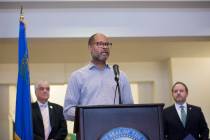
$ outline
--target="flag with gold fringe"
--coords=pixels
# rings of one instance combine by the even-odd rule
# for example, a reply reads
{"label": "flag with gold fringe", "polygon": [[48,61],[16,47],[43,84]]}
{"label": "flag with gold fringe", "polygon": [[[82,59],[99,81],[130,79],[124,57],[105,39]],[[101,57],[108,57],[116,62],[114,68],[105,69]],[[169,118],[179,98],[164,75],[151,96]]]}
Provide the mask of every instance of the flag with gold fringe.
{"label": "flag with gold fringe", "polygon": [[25,30],[25,25],[23,21],[23,17],[21,14],[19,26],[19,31],[18,50],[18,75],[17,86],[16,105],[15,124],[15,140],[33,140],[32,117],[31,108],[30,83],[29,71],[28,62],[28,52],[26,35]]}

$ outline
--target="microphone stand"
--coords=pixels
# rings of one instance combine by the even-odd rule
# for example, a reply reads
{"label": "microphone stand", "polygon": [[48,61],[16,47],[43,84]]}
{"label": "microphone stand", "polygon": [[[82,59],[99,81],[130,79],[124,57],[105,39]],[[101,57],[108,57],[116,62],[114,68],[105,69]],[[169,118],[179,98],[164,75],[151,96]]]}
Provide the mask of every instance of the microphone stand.
{"label": "microphone stand", "polygon": [[119,82],[119,77],[116,76],[115,79],[117,86],[116,84],[117,91],[118,89],[119,100],[119,104],[122,104],[121,93]]}

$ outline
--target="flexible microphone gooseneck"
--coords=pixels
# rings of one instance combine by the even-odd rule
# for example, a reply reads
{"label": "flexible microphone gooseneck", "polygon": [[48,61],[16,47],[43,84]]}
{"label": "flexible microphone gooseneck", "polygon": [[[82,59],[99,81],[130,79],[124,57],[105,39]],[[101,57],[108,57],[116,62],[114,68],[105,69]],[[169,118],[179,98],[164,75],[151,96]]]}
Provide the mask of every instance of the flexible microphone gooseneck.
{"label": "flexible microphone gooseneck", "polygon": [[118,89],[119,100],[119,104],[122,104],[121,95],[120,87],[119,82],[119,74],[120,76],[119,66],[116,64],[114,64],[113,67],[113,69],[115,77],[114,79],[115,79],[117,85],[116,86],[115,95],[114,102],[115,104],[116,92]]}

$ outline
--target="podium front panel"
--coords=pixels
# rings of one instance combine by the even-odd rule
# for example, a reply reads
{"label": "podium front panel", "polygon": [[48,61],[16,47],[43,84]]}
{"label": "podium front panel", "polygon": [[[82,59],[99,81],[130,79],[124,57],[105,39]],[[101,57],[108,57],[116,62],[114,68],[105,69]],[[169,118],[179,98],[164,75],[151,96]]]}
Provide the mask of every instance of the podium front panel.
{"label": "podium front panel", "polygon": [[145,135],[148,139],[149,140],[160,140],[163,138],[162,121],[162,109],[163,105],[162,104],[160,105],[143,105],[121,106],[104,106],[86,107],[80,108],[79,115],[80,113],[79,123],[79,127],[80,133],[78,138],[82,140],[100,140],[101,137],[112,129],[121,127],[124,128],[132,128],[139,131],[140,132]]}

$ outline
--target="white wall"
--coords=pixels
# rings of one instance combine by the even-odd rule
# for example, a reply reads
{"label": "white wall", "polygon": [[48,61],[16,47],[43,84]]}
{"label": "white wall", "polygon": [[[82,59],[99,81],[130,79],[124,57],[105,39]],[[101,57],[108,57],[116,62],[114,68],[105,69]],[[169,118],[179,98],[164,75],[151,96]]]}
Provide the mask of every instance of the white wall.
{"label": "white wall", "polygon": [[187,101],[188,103],[196,105],[201,107],[202,109],[209,126],[210,126],[210,101],[209,103],[210,97],[210,58],[172,58],[171,60],[172,74],[172,79],[173,83],[177,81],[180,81],[185,82],[189,89],[189,93]]}
{"label": "white wall", "polygon": [[129,81],[134,82],[153,82],[154,84],[154,90],[153,103],[159,103],[161,102],[166,104],[167,105],[171,103],[171,98],[169,94],[169,79],[170,81],[169,72],[169,65],[168,67],[169,62],[168,61],[165,61],[161,62],[145,62],[137,63],[139,62],[133,63],[119,63],[121,69],[126,72],[127,75],[129,79]]}
{"label": "white wall", "polygon": [[[133,63],[119,63],[120,69],[124,71],[127,75],[130,82],[153,82],[154,84],[154,93],[153,102],[155,103],[162,102],[166,103],[166,105],[170,104],[171,100],[169,93],[169,74],[168,61],[164,61],[162,62],[145,62],[137,63],[139,62]],[[30,64],[29,69],[30,67],[30,74],[31,84],[32,84],[41,79],[45,79],[49,81],[50,83],[55,84],[62,84],[67,83],[68,78],[71,73],[72,72],[86,64],[81,64],[77,63],[71,64],[60,63],[58,64]],[[0,84],[14,84],[15,86],[17,79],[17,65],[15,64],[0,64]]]}
{"label": "white wall", "polygon": [[9,85],[0,85],[0,139],[3,140],[10,140],[11,138],[9,134],[12,132],[10,132],[11,128],[11,120],[9,116]]}
{"label": "white wall", "polygon": [[[154,90],[152,102],[156,103],[160,103],[160,102],[168,104],[170,103],[170,97],[168,93],[168,79],[168,61],[164,62],[153,62],[131,63],[119,63],[120,69],[124,71],[127,75],[130,82],[150,82],[154,83]],[[48,80],[52,84],[57,84],[62,85],[65,83],[67,83],[68,77],[73,71],[86,64],[78,64],[80,63],[70,64],[63,63],[55,64],[49,64],[29,64],[31,83],[32,84],[36,82],[41,79]],[[15,87],[17,79],[17,64],[0,64],[0,85],[3,84],[13,85],[13,87],[10,87],[10,93],[7,98],[3,98],[1,103],[9,102],[8,106],[8,114],[15,114],[15,99],[16,92]],[[64,94],[66,91],[56,91],[52,88],[52,93],[50,101],[58,103],[58,104],[63,105],[64,99],[60,99],[60,97],[64,97],[64,95],[59,96],[58,94]],[[7,123],[0,128],[7,130],[8,137],[11,137],[11,126]],[[72,123],[68,122],[69,129],[71,132],[73,127]],[[33,95],[34,90],[32,86],[31,90]],[[32,97],[34,101],[35,99],[34,94]],[[0,112],[4,111],[1,107]],[[3,93],[6,95],[9,93]],[[12,115],[11,118],[15,118]],[[2,119],[1,121],[0,123],[2,123]]]}
{"label": "white wall", "polygon": [[[209,125],[210,123],[210,109],[209,104],[210,94],[210,88],[209,84],[210,82],[210,58],[172,58],[172,59],[160,62],[146,62],[124,63],[119,63],[120,69],[124,71],[127,75],[129,81],[133,83],[144,82],[152,82],[154,86],[154,90],[152,102],[155,103],[165,103],[166,106],[170,105],[173,103],[170,90],[172,84],[176,81],[183,81],[188,85],[189,89],[189,93],[188,102],[202,107],[204,114]],[[62,84],[66,83],[69,75],[75,70],[79,68],[85,64],[73,63],[75,64],[65,63],[53,64],[30,64],[31,84],[41,79],[45,79],[54,84]],[[17,74],[17,64],[0,64],[0,85],[8,84],[13,86],[16,84]],[[13,93],[10,98],[6,96],[0,101],[5,107],[5,103],[10,102],[7,100],[14,102],[15,95]],[[5,125],[0,128],[7,127],[9,133],[9,125]],[[0,86],[0,91],[4,91],[4,87],[2,90],[2,86]],[[0,107],[0,112],[4,111],[4,109]],[[11,112],[11,103],[8,107]],[[2,125],[2,119],[0,119]]]}

